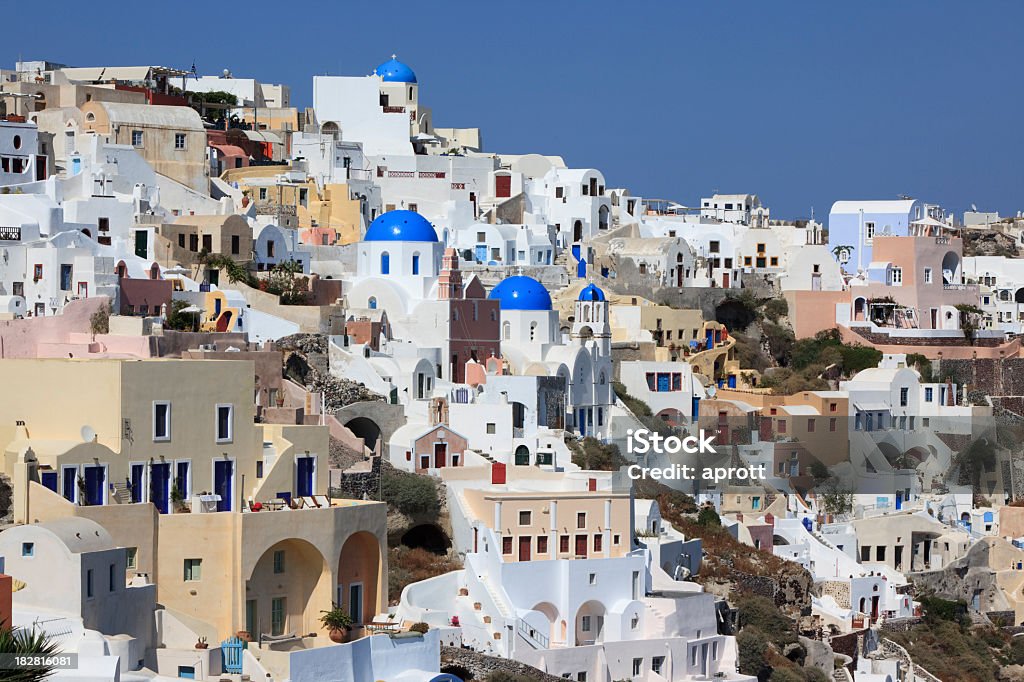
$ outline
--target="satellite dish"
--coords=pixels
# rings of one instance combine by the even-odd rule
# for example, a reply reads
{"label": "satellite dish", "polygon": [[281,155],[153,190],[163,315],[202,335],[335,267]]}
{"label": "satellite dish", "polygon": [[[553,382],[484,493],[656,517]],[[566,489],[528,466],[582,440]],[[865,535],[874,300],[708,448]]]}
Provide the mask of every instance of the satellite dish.
{"label": "satellite dish", "polygon": [[95,441],[97,437],[96,431],[92,427],[88,425],[81,426],[80,434],[83,442],[90,443]]}
{"label": "satellite dish", "polygon": [[708,397],[713,398],[717,393],[717,387],[712,382],[707,388],[707,393]]}
{"label": "satellite dish", "polygon": [[977,212],[978,210],[976,204],[972,203],[971,206],[971,208],[973,212]]}

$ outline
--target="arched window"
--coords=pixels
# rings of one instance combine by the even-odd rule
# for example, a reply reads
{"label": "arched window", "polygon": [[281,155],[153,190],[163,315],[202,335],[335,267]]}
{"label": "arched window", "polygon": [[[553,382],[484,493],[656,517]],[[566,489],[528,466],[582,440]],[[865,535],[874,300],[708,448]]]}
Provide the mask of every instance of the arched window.
{"label": "arched window", "polygon": [[420,270],[420,253],[414,253],[412,257],[412,275],[418,275]]}
{"label": "arched window", "polygon": [[388,252],[382,252],[380,259],[380,275],[388,275],[390,271],[390,257]]}
{"label": "arched window", "polygon": [[591,320],[591,311],[589,306],[585,306],[583,312],[584,322],[590,322]]}
{"label": "arched window", "polygon": [[367,304],[369,309],[376,309],[377,307],[377,299],[374,297],[370,297]]}
{"label": "arched window", "polygon": [[509,340],[511,331],[510,323],[507,321],[503,323],[503,329],[502,336],[503,340]]}

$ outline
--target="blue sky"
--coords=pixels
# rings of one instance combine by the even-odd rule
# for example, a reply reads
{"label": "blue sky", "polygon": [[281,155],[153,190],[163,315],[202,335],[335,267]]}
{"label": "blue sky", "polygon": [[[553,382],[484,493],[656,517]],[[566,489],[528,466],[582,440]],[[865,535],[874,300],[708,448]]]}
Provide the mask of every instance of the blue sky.
{"label": "blue sky", "polygon": [[435,126],[481,126],[487,150],[561,154],[569,165],[601,168],[610,186],[626,186],[639,195],[669,198],[692,204],[710,192],[757,192],[777,217],[825,216],[834,199],[891,198],[904,193],[961,211],[971,205],[1008,214],[1024,209],[1024,135],[1020,112],[1024,95],[1019,36],[1024,24],[1024,3],[1019,0],[859,0],[855,2],[732,0],[651,3],[595,2],[321,2],[293,5],[257,0],[230,3],[181,0],[156,4],[110,0],[103,3],[11,3],[5,10],[6,37],[0,44],[0,60],[7,69],[18,59],[47,59],[77,66],[155,64],[189,68],[194,60],[201,74],[215,74],[228,67],[235,75],[291,84],[294,105],[311,105],[311,77],[318,73],[362,75],[395,52],[418,73],[422,101],[433,108]]}

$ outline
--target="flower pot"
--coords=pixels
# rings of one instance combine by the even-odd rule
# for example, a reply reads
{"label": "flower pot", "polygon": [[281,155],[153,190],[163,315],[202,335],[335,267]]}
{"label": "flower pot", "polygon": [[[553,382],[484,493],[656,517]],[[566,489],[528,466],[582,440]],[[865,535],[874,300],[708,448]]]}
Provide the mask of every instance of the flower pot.
{"label": "flower pot", "polygon": [[336,643],[343,643],[349,640],[349,630],[336,628],[329,630],[329,638]]}
{"label": "flower pot", "polygon": [[208,649],[208,643],[198,643],[195,645],[195,649],[199,650],[203,650]]}
{"label": "flower pot", "polygon": [[239,630],[236,634],[239,640],[246,642],[252,642],[252,634],[245,630]]}

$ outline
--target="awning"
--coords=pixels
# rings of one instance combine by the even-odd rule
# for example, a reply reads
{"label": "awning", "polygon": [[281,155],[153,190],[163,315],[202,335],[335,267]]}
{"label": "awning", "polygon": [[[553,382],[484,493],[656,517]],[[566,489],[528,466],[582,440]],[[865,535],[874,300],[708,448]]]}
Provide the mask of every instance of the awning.
{"label": "awning", "polygon": [[283,144],[282,140],[276,134],[266,131],[243,130],[244,135],[250,140],[260,142],[266,142],[276,144]]}
{"label": "awning", "polygon": [[235,145],[221,144],[213,144],[211,146],[218,150],[223,156],[245,157],[249,155],[240,147]]}
{"label": "awning", "polygon": [[866,412],[887,412],[891,409],[889,405],[879,402],[876,403],[872,402],[867,402],[865,403],[855,403],[854,406],[857,411]]}

